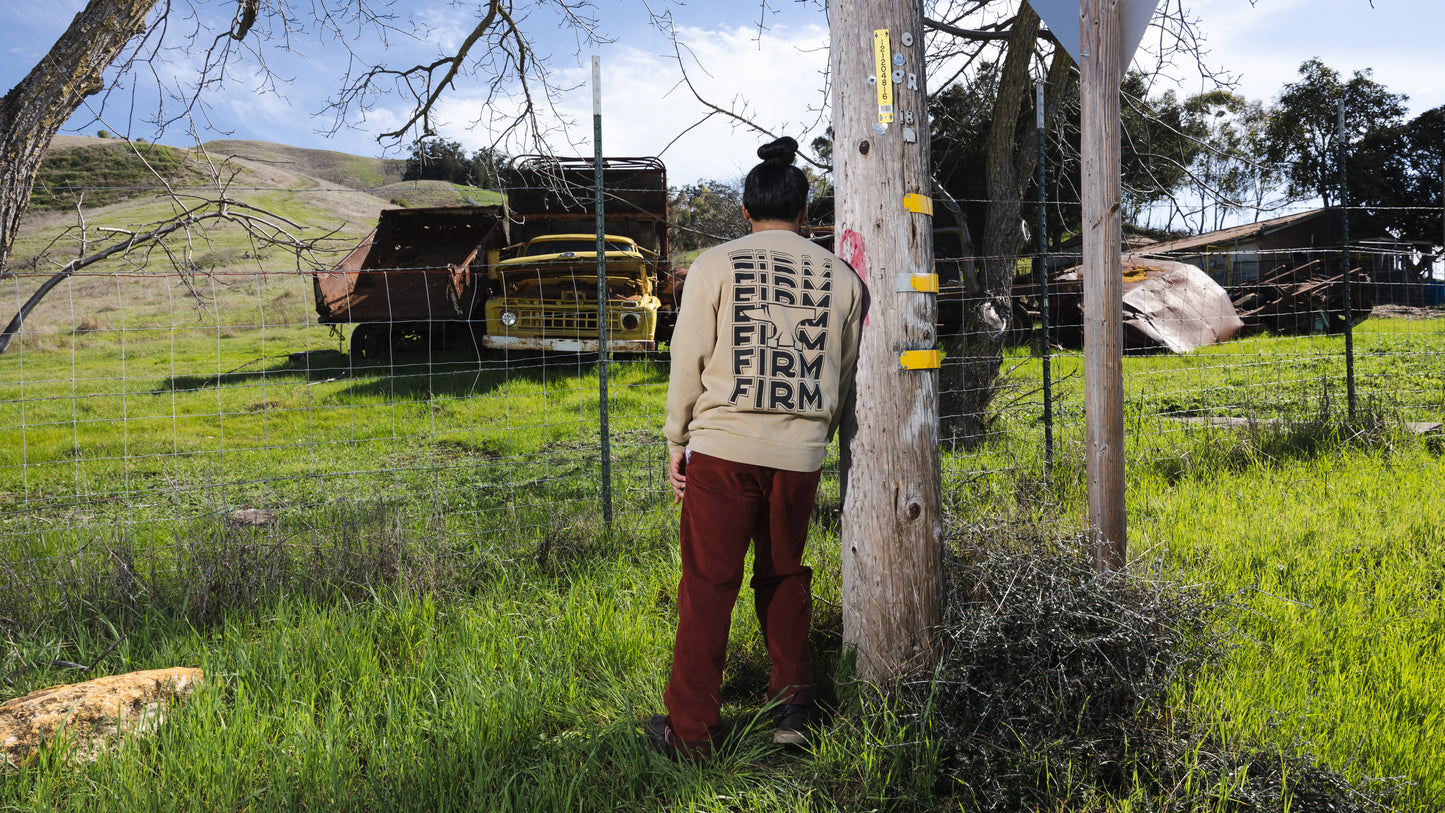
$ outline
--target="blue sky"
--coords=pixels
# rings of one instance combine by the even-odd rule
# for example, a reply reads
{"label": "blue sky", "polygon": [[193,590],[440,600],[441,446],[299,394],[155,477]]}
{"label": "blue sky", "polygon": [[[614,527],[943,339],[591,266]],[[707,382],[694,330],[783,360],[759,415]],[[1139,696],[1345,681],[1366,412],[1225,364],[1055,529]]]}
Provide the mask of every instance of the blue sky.
{"label": "blue sky", "polygon": [[[551,136],[556,151],[591,154],[590,57],[599,53],[603,61],[604,146],[609,154],[662,154],[674,184],[705,177],[734,178],[750,167],[759,137],[716,118],[693,128],[706,112],[679,83],[682,77],[670,41],[648,26],[643,4],[634,0],[596,0],[599,31],[614,42],[598,45],[580,43],[542,10],[528,21],[557,85],[575,89],[558,97],[558,112],[566,123]],[[1408,94],[1411,114],[1445,104],[1445,55],[1433,39],[1445,26],[1445,4],[1412,0],[1339,0],[1185,0],[1187,8],[1201,19],[1209,63],[1237,75],[1241,92],[1252,98],[1269,99],[1295,77],[1299,63],[1316,55],[1345,75],[1368,67],[1389,90]],[[769,129],[807,141],[827,126],[821,111],[827,36],[825,15],[816,1],[768,0],[768,12],[760,4],[696,0],[670,6],[693,81],[718,105],[744,107]],[[221,91],[209,94],[209,118],[196,122],[202,138],[250,138],[371,155],[382,154],[374,134],[395,123],[402,110],[399,99],[381,99],[365,120],[335,134],[325,134],[329,120],[315,115],[333,92],[347,53],[333,41],[297,39],[304,56],[269,51],[270,65],[286,82],[267,89],[246,69],[231,78]],[[83,0],[41,2],[0,3],[0,89],[8,89],[31,69],[83,4]],[[387,60],[394,63],[422,61],[458,37],[474,14],[474,5],[456,6],[437,0],[397,0],[396,8],[433,26],[427,42],[390,37]],[[440,133],[475,148],[491,142],[485,127],[473,124],[489,107],[479,87],[464,84],[442,104]],[[106,128],[156,140],[155,130],[138,120],[127,123],[129,95],[114,99],[104,115]],[[1192,65],[1178,64],[1169,69],[1179,93],[1208,89]],[[169,80],[185,76],[190,64],[183,53],[172,52],[161,74]],[[226,21],[235,5],[215,0],[195,6]],[[82,113],[65,132],[91,134],[100,127]],[[158,139],[170,143],[190,143],[184,131],[175,128]]]}

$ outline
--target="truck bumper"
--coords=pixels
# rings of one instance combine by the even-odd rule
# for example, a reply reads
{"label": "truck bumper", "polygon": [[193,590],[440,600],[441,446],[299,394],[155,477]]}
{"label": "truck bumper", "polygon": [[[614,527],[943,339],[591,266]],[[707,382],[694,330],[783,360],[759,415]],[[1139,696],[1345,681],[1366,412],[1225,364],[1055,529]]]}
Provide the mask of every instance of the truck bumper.
{"label": "truck bumper", "polygon": [[[495,349],[536,350],[576,353],[594,353],[598,351],[599,344],[597,340],[499,336],[487,335],[482,338],[483,347]],[[608,341],[608,349],[612,352],[641,353],[655,351],[657,342],[650,340],[629,339]]]}

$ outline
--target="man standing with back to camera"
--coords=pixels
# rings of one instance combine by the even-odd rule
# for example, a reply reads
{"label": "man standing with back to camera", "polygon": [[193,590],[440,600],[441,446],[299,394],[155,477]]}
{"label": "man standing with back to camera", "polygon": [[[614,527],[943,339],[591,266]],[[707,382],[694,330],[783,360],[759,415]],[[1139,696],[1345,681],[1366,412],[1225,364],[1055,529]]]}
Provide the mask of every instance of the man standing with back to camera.
{"label": "man standing with back to camera", "polygon": [[797,141],[784,137],[757,149],[762,162],[750,171],[744,183],[743,212],[752,234],[705,251],[689,271],[671,349],[671,371],[664,431],[669,445],[669,473],[675,502],[681,501],[680,544],[682,575],[678,591],[678,625],[671,676],[663,698],[669,714],[649,718],[644,730],[655,747],[669,757],[709,758],[720,729],[720,692],[732,610],[740,587],[749,543],[754,545],[753,587],[756,611],[772,666],[767,698],[774,704],[775,744],[806,745],[813,725],[816,692],[808,646],[812,601],[810,568],[802,564],[808,525],[826,452],[853,382],[866,295],[862,282],[840,258],[799,235],[806,216],[808,180],[796,165]]}

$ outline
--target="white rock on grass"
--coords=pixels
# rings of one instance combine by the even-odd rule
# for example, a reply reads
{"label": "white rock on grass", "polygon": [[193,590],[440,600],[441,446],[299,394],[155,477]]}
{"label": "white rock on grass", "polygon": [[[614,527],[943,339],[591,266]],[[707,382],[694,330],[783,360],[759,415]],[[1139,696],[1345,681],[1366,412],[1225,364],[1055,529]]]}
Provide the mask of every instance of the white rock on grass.
{"label": "white rock on grass", "polygon": [[176,668],[140,671],[45,689],[0,704],[0,757],[12,767],[24,767],[39,749],[63,736],[72,760],[93,761],[109,742],[121,735],[136,736],[155,729],[164,719],[169,708],[194,692],[204,679],[200,668]]}

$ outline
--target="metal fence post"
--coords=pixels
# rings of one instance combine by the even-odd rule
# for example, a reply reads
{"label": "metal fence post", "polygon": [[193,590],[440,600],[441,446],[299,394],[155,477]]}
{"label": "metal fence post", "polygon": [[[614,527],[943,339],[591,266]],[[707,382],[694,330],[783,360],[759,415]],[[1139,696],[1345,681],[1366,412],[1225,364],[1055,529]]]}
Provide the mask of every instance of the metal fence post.
{"label": "metal fence post", "polygon": [[604,522],[609,532],[612,528],[613,515],[611,477],[609,414],[609,389],[608,370],[610,359],[608,348],[608,290],[606,272],[606,253],[604,199],[604,165],[602,142],[600,77],[600,55],[592,57],[594,125],[594,196],[596,243],[598,364],[599,378],[599,421],[601,472],[601,496]]}
{"label": "metal fence post", "polygon": [[1354,365],[1352,287],[1349,245],[1349,207],[1346,160],[1345,100],[1342,96],[1338,109],[1338,156],[1342,226],[1342,261],[1344,322],[1348,419],[1354,421],[1356,414],[1356,395]]}
{"label": "metal fence post", "polygon": [[1044,83],[1040,80],[1036,85],[1036,126],[1037,158],[1036,162],[1038,257],[1041,298],[1041,335],[1043,410],[1045,441],[1044,476],[1049,477],[1052,469],[1053,451],[1053,413],[1051,383],[1051,353],[1049,291],[1048,244],[1046,229],[1046,204],[1044,106]]}

